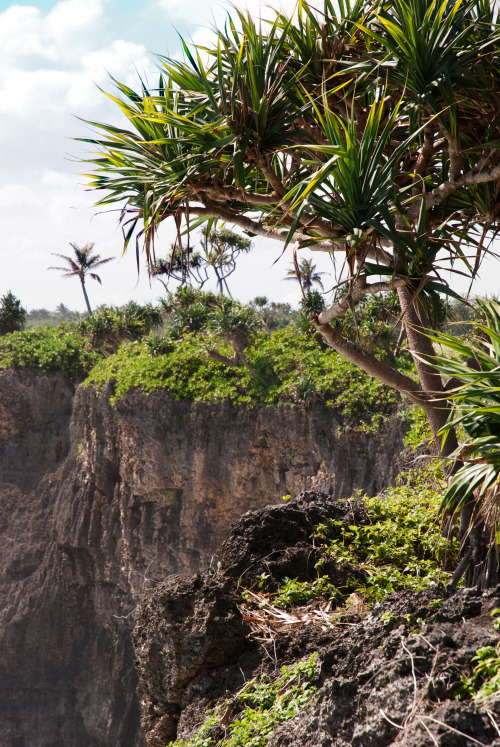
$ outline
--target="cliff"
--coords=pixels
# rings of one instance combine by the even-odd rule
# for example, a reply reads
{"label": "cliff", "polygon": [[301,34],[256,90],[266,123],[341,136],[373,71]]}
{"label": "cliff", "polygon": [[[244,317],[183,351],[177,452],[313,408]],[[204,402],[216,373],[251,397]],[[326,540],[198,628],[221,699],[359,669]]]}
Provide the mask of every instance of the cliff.
{"label": "cliff", "polygon": [[232,522],[247,511],[280,502],[283,495],[315,487],[334,497],[349,496],[358,488],[373,494],[395,479],[405,425],[394,417],[376,437],[354,432],[339,434],[334,411],[320,407],[246,410],[222,404],[174,402],[163,391],[146,396],[136,391],[111,407],[108,393],[72,387],[59,375],[6,371],[0,373],[0,485],[2,560],[0,575],[0,728],[2,747],[135,747],[143,744],[131,632],[138,607],[147,593],[171,573],[194,573],[208,568]]}

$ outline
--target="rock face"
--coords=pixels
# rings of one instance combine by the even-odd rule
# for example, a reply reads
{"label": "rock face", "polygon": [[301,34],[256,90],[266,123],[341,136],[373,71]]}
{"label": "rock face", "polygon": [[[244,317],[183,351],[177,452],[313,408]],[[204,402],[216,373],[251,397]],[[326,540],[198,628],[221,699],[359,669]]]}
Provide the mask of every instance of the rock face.
{"label": "rock face", "polygon": [[[143,722],[148,745],[161,747],[174,738],[189,740],[204,721],[207,710],[222,700],[224,717],[211,726],[214,745],[225,739],[227,725],[246,709],[237,699],[247,681],[263,673],[272,678],[285,665],[317,651],[315,678],[316,695],[299,716],[277,726],[269,738],[268,747],[441,747],[468,747],[473,744],[500,747],[500,699],[488,705],[489,713],[470,702],[456,702],[454,693],[478,648],[497,645],[500,633],[494,629],[491,611],[500,606],[500,586],[483,594],[469,588],[449,595],[443,586],[432,586],[421,592],[399,592],[361,614],[344,615],[333,628],[295,624],[266,643],[247,630],[237,604],[243,602],[237,581],[245,564],[255,575],[266,571],[265,592],[293,568],[302,568],[299,578],[315,578],[315,570],[306,564],[314,550],[308,530],[319,520],[331,519],[359,524],[367,520],[359,504],[333,501],[326,495],[307,493],[288,505],[277,506],[246,514],[234,527],[220,554],[226,564],[214,573],[190,578],[175,576],[160,586],[142,606],[134,636],[143,694]],[[267,530],[288,530],[274,547]],[[331,574],[338,584],[352,569],[339,567]],[[189,614],[182,618],[179,609],[189,609]]]}
{"label": "rock face", "polygon": [[207,568],[233,521],[244,513],[281,500],[282,495],[314,487],[339,498],[361,488],[372,494],[393,480],[398,471],[404,425],[395,417],[377,437],[354,433],[338,435],[334,412],[320,407],[247,411],[223,404],[173,402],[164,392],[146,396],[135,392],[111,407],[108,394],[73,388],[59,375],[5,371],[0,373],[0,526],[2,553],[0,572],[0,737],[2,747],[137,747],[143,745],[131,633],[136,610],[146,593],[171,573],[194,573]]}

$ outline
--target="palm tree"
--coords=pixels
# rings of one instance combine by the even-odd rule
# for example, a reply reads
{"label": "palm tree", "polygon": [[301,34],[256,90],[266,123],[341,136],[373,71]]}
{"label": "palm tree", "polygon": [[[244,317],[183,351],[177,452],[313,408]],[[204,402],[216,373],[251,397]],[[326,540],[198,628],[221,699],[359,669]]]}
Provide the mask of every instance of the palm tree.
{"label": "palm tree", "polygon": [[316,266],[311,259],[303,259],[297,267],[297,269],[294,264],[290,269],[287,270],[287,277],[283,280],[294,280],[298,281],[305,292],[312,290],[314,284],[318,284],[322,291],[324,290],[323,284],[321,278],[325,273],[316,271]]}
{"label": "palm tree", "polygon": [[105,264],[114,258],[102,258],[98,253],[92,253],[94,243],[89,243],[81,247],[74,243],[70,242],[70,245],[73,249],[74,253],[73,257],[56,253],[53,255],[63,258],[67,263],[68,267],[50,267],[48,268],[61,271],[64,273],[63,277],[67,278],[77,276],[80,280],[86,304],[89,314],[93,314],[89,301],[85,285],[85,279],[87,275],[102,284],[101,278],[93,270]]}

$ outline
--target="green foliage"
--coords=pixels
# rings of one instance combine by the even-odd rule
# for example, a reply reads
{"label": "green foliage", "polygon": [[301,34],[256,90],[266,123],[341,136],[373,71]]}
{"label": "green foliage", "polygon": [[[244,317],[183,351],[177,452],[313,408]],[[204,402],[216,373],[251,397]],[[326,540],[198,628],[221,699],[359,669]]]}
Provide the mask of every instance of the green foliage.
{"label": "green foliage", "polygon": [[[0,368],[20,368],[31,367],[49,371],[59,371],[72,380],[82,380],[99,360],[117,348],[119,343],[124,339],[138,340],[161,323],[161,313],[150,305],[140,306],[132,302],[121,308],[101,308],[93,315],[89,315],[79,321],[54,327],[47,326],[33,327],[22,332],[17,332],[7,335],[0,340]],[[165,342],[162,338],[161,346],[165,347]],[[155,350],[152,343],[151,350]]]}
{"label": "green foliage", "polygon": [[96,352],[91,350],[89,343],[68,326],[56,328],[43,327],[30,329],[22,332],[15,332],[4,337],[0,341],[0,368],[36,368],[46,371],[59,371],[70,379],[75,380],[81,379],[93,367],[100,357]]}
{"label": "green foliage", "polygon": [[432,438],[432,435],[426,415],[422,408],[411,405],[403,412],[407,423],[408,429],[404,439],[404,446],[415,449],[422,444],[428,444]]}
{"label": "green foliage", "polygon": [[[471,678],[462,677],[462,681],[455,694],[458,700],[473,699],[478,705],[487,706],[492,697],[500,691],[500,640],[495,647],[490,646],[479,648],[471,661],[473,668]],[[500,631],[500,609],[496,608],[490,613],[494,619],[493,626],[496,631]]]}
{"label": "green foliage", "polygon": [[358,592],[369,602],[379,601],[387,594],[406,588],[420,590],[432,582],[446,581],[449,576],[448,571],[458,557],[458,546],[455,538],[444,539],[435,518],[446,485],[437,467],[431,466],[421,471],[414,470],[400,475],[399,485],[376,497],[363,499],[371,522],[364,526],[350,526],[346,528],[343,522],[333,520],[327,525],[319,525],[315,531],[315,535],[336,559],[345,561],[367,573],[368,581],[361,583],[353,578],[345,592]]}
{"label": "green foliage", "polygon": [[173,293],[169,293],[166,299],[160,300],[166,317],[166,325],[169,335],[174,338],[180,338],[186,332],[196,332],[206,329],[209,317],[218,306],[219,298],[216,294],[199,290],[188,286],[181,286]]}
{"label": "green foliage", "polygon": [[108,350],[116,350],[118,343],[124,340],[138,340],[149,333],[154,329],[161,325],[162,321],[161,311],[150,304],[142,306],[130,301],[125,307],[101,307],[93,314],[88,316],[77,323],[76,329],[80,334],[89,338],[93,346],[99,345]]}
{"label": "green foliage", "polygon": [[[152,354],[150,342],[122,345],[117,352],[101,361],[90,374],[85,383],[102,388],[108,380],[113,381],[116,399],[122,397],[135,387],[141,387],[146,393],[165,388],[174,399],[188,399],[212,401],[224,400],[249,407],[303,402],[304,390],[299,383],[309,381],[308,388],[314,386],[314,398],[335,409],[346,425],[368,431],[377,429],[396,401],[395,394],[330,350],[322,350],[304,333],[290,327],[268,334],[260,331],[246,352],[247,361],[260,376],[251,376],[245,367],[228,367],[207,357],[206,351],[211,339],[206,335],[185,334],[181,339],[164,338],[169,352],[162,354]],[[155,349],[160,350],[160,341],[155,339]]]}
{"label": "green foliage", "polygon": [[0,299],[0,335],[4,335],[12,332],[21,331],[25,324],[26,314],[26,310],[21,306],[21,302],[10,291]]}
{"label": "green foliage", "polygon": [[[224,701],[208,712],[206,720],[189,739],[171,742],[169,747],[265,747],[277,725],[296,717],[311,701],[317,688],[310,684],[315,672],[316,655],[315,653],[291,666],[281,668],[280,675],[274,679],[264,675],[247,683],[231,701]],[[229,705],[235,715],[225,728],[221,728],[221,722]]]}
{"label": "green foliage", "polygon": [[342,320],[342,331],[349,338],[353,339],[357,338],[363,348],[373,352],[379,350],[392,353],[397,344],[400,325],[399,320],[401,312],[398,298],[395,292],[380,294],[371,294],[365,297],[356,305],[355,314],[351,313],[346,314]]}
{"label": "green foliage", "polygon": [[246,335],[255,334],[261,327],[261,323],[258,316],[252,308],[236,301],[221,296],[218,304],[208,317],[207,324],[208,329],[219,335],[224,335],[237,328]]}
{"label": "green foliage", "polygon": [[170,338],[180,338],[185,332],[200,332],[204,330],[209,330],[222,335],[236,327],[246,334],[254,334],[262,325],[258,315],[254,308],[224,296],[202,291],[188,286],[180,286],[175,293],[169,293],[166,299],[161,302],[167,318],[166,325]]}
{"label": "green foliage", "polygon": [[442,333],[433,338],[455,354],[454,358],[437,358],[437,367],[443,375],[453,378],[454,387],[449,393],[454,409],[448,423],[442,431],[445,436],[451,429],[460,426],[464,434],[464,441],[451,457],[463,463],[454,474],[444,496],[441,508],[444,518],[457,516],[471,497],[475,497],[475,507],[472,522],[481,517],[491,531],[491,541],[500,545],[500,303],[495,300],[477,299],[478,310],[484,321],[470,323],[474,334],[468,342]]}
{"label": "green foliage", "polygon": [[296,579],[284,578],[278,592],[273,598],[273,605],[282,608],[286,608],[295,605],[305,604],[313,599],[322,598],[330,600],[337,599],[340,595],[339,591],[331,582],[328,576],[322,576],[310,582],[301,582]]}

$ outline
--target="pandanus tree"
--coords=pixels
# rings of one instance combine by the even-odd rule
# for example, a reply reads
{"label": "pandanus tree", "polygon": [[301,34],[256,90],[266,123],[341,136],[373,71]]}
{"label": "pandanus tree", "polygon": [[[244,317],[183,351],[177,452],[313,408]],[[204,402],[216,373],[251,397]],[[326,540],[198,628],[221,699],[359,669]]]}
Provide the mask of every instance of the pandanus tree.
{"label": "pandanus tree", "polygon": [[80,248],[76,243],[70,243],[73,250],[73,256],[69,256],[56,253],[53,255],[62,258],[67,263],[67,267],[48,267],[63,272],[63,277],[67,278],[74,277],[78,277],[80,281],[88,313],[92,315],[92,310],[90,304],[85,283],[87,276],[102,284],[101,278],[94,270],[112,260],[112,258],[101,258],[101,256],[93,251],[94,243],[89,243]]}
{"label": "pandanus tree", "polygon": [[[126,245],[136,230],[143,237],[146,260],[154,261],[154,237],[160,224],[169,217],[190,232],[213,218],[237,226],[249,235],[275,239],[299,253],[302,247],[331,254],[339,271],[335,296],[325,308],[311,317],[312,324],[331,348],[423,408],[434,435],[445,425],[449,412],[440,375],[433,364],[434,348],[428,333],[434,328],[442,296],[458,297],[446,270],[474,278],[498,228],[500,210],[500,32],[495,0],[324,0],[320,6],[300,0],[292,17],[277,11],[268,23],[235,10],[208,49],[184,46],[185,61],[158,58],[160,69],[157,86],[150,90],[144,81],[137,92],[118,82],[113,97],[130,123],[129,129],[96,123],[97,135],[88,140],[98,155],[88,158],[95,170],[90,185],[104,193],[98,205],[120,204]],[[339,318],[351,312],[367,296],[396,290],[409,347],[415,363],[416,378],[408,377],[342,333]],[[457,448],[452,431],[443,446],[446,454]]]}
{"label": "pandanus tree", "polygon": [[235,270],[238,257],[243,253],[248,253],[252,247],[252,242],[246,237],[238,234],[224,227],[217,229],[213,221],[208,221],[202,233],[202,244],[204,252],[205,267],[212,269],[216,277],[217,287],[217,292],[222,295],[226,292],[230,295],[227,279]]}

